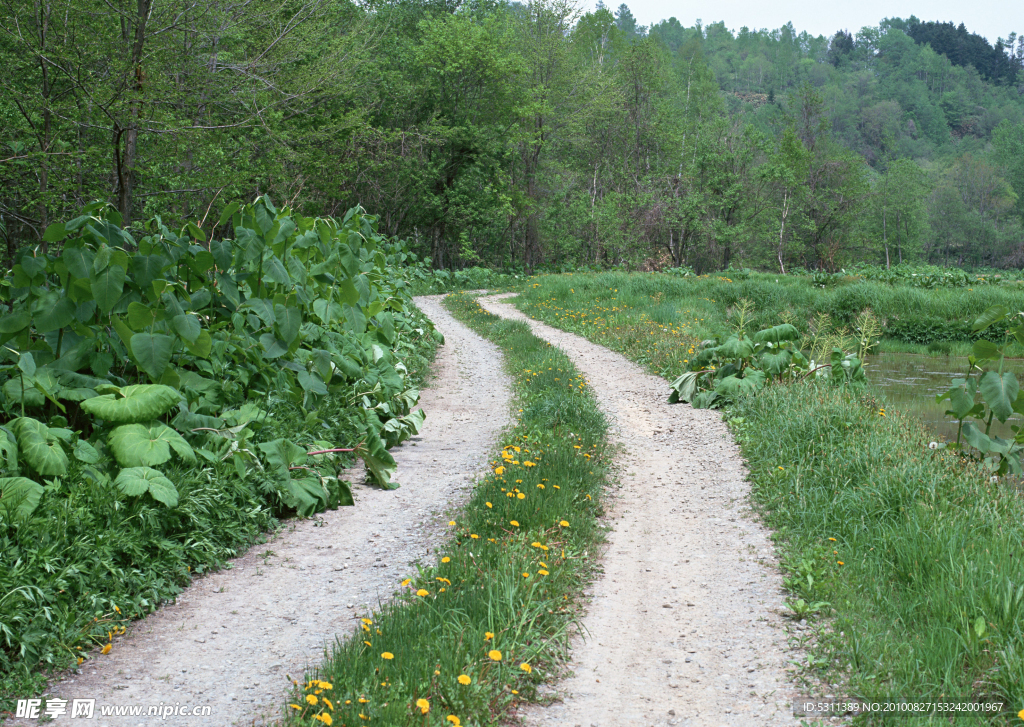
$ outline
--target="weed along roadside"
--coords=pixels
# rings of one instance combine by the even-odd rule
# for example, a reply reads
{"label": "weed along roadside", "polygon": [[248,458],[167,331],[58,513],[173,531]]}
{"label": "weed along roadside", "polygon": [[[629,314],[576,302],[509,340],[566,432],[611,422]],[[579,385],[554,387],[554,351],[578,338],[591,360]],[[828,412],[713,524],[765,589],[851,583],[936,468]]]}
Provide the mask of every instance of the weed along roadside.
{"label": "weed along roadside", "polygon": [[[503,437],[486,476],[478,481],[467,505],[452,516],[447,534],[436,543],[436,563],[422,566],[415,576],[396,584],[398,595],[380,608],[363,613],[356,636],[342,639],[323,663],[298,682],[285,710],[287,724],[488,725],[500,723],[538,695],[538,686],[556,676],[566,658],[570,630],[578,618],[581,592],[594,573],[594,554],[603,533],[597,522],[606,482],[605,423],[589,387],[563,354],[532,335],[524,324],[503,321],[483,311],[470,296],[458,294],[445,299],[450,312],[499,346],[514,384],[513,423]],[[474,395],[487,399],[486,390]]]}
{"label": "weed along roadside", "polygon": [[403,246],[376,233],[376,219],[356,207],[341,220],[303,217],[262,197],[249,205],[228,204],[215,227],[233,236],[216,240],[191,222],[176,232],[157,217],[138,240],[120,227],[118,212],[97,202],[73,220],[46,229],[50,250],[24,248],[0,287],[0,468],[0,711],[42,691],[48,672],[69,667],[92,669],[118,650],[128,625],[179,595],[195,576],[217,569],[274,528],[278,517],[317,514],[353,502],[348,483],[338,475],[359,456],[378,487],[392,488],[395,463],[387,449],[415,434],[424,416],[416,407],[419,383],[437,344],[432,325],[412,304],[407,279],[415,262]]}
{"label": "weed along roadside", "polygon": [[797,656],[787,648],[781,582],[766,531],[749,517],[746,505],[749,490],[743,463],[719,414],[669,405],[664,380],[648,375],[620,355],[572,334],[530,320],[499,297],[480,299],[484,309],[530,326],[535,334],[565,353],[582,373],[610,422],[618,488],[609,500],[608,543],[582,626],[587,637],[573,649],[572,677],[555,686],[560,700],[550,706],[529,709],[526,722],[531,725],[599,724],[604,725],[795,725],[787,662]]}
{"label": "weed along roadside", "polygon": [[[463,503],[472,487],[471,474],[489,470],[489,454],[507,420],[510,393],[497,348],[457,322],[442,308],[437,298],[414,298],[417,307],[433,321],[447,340],[438,350],[420,402],[431,414],[421,431],[393,449],[401,488],[387,491],[353,476],[354,506],[325,511],[309,519],[291,518],[242,556],[195,581],[173,601],[128,628],[126,636],[116,636],[109,654],[97,654],[47,694],[54,699],[96,698],[96,715],[106,708],[108,727],[134,727],[141,721],[130,712],[112,713],[111,708],[144,708],[158,704],[209,708],[215,724],[269,724],[281,719],[282,697],[292,686],[291,677],[323,659],[325,646],[346,633],[424,559],[428,557],[449,520],[446,511]],[[196,722],[178,713],[167,718],[164,723],[183,725]],[[17,727],[38,723],[33,720],[15,720]],[[478,398],[478,391],[489,391],[488,399]]]}
{"label": "weed along roadside", "polygon": [[[742,335],[701,345],[710,327],[721,338],[738,325],[739,306],[719,313],[713,326],[699,319],[716,316],[717,304],[675,292],[669,311],[660,276],[539,278],[520,305],[529,313],[617,347],[632,359],[675,378],[690,367],[713,372],[698,378],[695,390],[673,393],[702,405],[721,406],[750,469],[751,501],[773,533],[789,592],[784,611],[795,621],[807,621],[807,653],[800,676],[810,683],[830,683],[829,693],[843,700],[925,706],[895,715],[882,712],[862,716],[865,723],[985,725],[1016,723],[1024,706],[1024,564],[1020,557],[1024,535],[1024,502],[1013,484],[991,475],[1019,467],[1017,446],[986,433],[993,414],[1004,419],[1012,410],[1019,390],[999,364],[1016,323],[999,306],[979,310],[973,324],[975,373],[945,394],[952,416],[964,419],[964,454],[930,443],[933,438],[919,421],[883,404],[857,381],[857,358],[844,354],[828,362],[839,375],[768,376],[748,393],[716,384],[748,369],[738,364]],[[764,322],[750,346],[786,343],[776,320]],[[580,314],[600,306],[616,317],[596,324],[580,323]],[[777,345],[754,363],[765,371],[788,346]],[[632,294],[629,306],[595,301],[616,296],[615,283]],[[708,311],[670,326],[665,317],[688,310]],[[717,390],[722,401],[709,401],[708,393]]]}

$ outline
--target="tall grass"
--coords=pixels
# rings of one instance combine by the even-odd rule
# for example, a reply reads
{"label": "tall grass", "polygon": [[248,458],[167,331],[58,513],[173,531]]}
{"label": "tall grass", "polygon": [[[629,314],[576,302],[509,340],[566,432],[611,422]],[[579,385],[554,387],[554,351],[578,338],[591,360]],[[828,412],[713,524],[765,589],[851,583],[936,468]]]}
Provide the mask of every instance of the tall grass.
{"label": "tall grass", "polygon": [[844,392],[807,384],[774,387],[736,404],[728,414],[750,468],[753,499],[776,534],[792,591],[807,602],[827,602],[836,616],[820,643],[830,677],[846,684],[847,695],[869,701],[1006,702],[1000,719],[969,714],[900,716],[900,724],[992,725],[1024,708],[1024,505],[1018,492],[1004,483],[990,483],[987,472],[940,450],[929,450],[925,429],[915,418],[884,410],[872,398],[857,399]]}
{"label": "tall grass", "polygon": [[322,665],[297,685],[285,715],[287,724],[310,724],[313,719],[335,724],[430,725],[450,724],[498,725],[517,701],[535,698],[537,685],[555,670],[566,655],[567,630],[576,618],[577,600],[593,569],[592,552],[602,533],[597,523],[605,477],[604,455],[606,424],[584,380],[564,354],[532,335],[525,324],[501,320],[483,310],[467,295],[452,295],[445,303],[457,316],[500,346],[515,384],[517,416],[492,464],[492,472],[479,481],[468,504],[450,521],[450,532],[437,543],[437,561],[400,586],[397,598],[365,617],[355,636],[343,635]]}

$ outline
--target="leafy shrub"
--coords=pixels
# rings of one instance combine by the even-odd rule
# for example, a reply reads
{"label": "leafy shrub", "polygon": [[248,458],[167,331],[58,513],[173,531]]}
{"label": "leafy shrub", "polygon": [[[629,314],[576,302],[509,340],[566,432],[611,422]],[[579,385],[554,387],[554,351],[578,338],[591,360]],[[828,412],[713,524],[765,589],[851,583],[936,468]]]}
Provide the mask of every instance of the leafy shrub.
{"label": "leafy shrub", "polygon": [[402,244],[379,236],[375,219],[356,207],[341,220],[297,216],[262,197],[249,205],[229,204],[218,225],[233,228],[233,239],[211,240],[191,222],[175,233],[156,217],[138,241],[120,227],[118,214],[107,205],[90,205],[79,218],[46,229],[53,252],[23,251],[0,288],[0,675],[41,663],[62,664],[76,653],[75,647],[109,637],[111,625],[149,610],[181,589],[190,573],[219,563],[266,528],[275,512],[311,513],[353,502],[347,484],[337,476],[353,454],[362,458],[372,479],[389,488],[396,463],[386,450],[417,431],[424,419],[409,369],[421,370],[439,334],[411,304],[409,279],[422,268]]}

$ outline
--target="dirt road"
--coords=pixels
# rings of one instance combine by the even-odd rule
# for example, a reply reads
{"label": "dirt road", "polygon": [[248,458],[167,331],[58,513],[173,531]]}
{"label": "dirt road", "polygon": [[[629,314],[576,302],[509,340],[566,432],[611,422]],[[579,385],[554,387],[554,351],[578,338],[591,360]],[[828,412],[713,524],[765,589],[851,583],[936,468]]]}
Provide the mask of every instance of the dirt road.
{"label": "dirt road", "polygon": [[485,309],[503,317],[527,321],[537,336],[564,350],[586,377],[613,425],[613,440],[622,446],[616,462],[621,486],[610,499],[608,546],[603,559],[603,576],[594,583],[584,623],[586,638],[575,644],[572,667],[575,676],[556,686],[560,699],[548,707],[530,707],[523,717],[527,725],[601,727],[661,725],[732,725],[745,727],[798,724],[791,711],[792,694],[785,669],[787,654],[781,585],[767,533],[749,513],[743,462],[718,412],[667,404],[668,386],[664,380],[648,374],[622,356],[582,338],[534,321],[497,296],[479,300]]}

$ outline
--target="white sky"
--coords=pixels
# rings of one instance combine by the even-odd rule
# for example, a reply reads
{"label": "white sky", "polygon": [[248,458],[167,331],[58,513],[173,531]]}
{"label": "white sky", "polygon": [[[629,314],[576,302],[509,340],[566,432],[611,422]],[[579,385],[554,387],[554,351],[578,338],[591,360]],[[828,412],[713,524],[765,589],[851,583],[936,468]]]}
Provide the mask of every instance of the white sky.
{"label": "white sky", "polygon": [[[855,33],[863,26],[876,26],[882,18],[916,16],[923,21],[929,20],[963,22],[969,31],[980,34],[994,44],[998,37],[1007,37],[1011,32],[1024,33],[1024,0],[982,0],[978,3],[959,0],[778,0],[694,0],[688,2],[673,0],[624,0],[640,25],[649,25],[674,16],[685,26],[691,26],[698,17],[706,24],[723,20],[728,28],[735,31],[744,25],[752,29],[768,28],[775,29],[792,20],[797,32],[805,30],[812,35],[832,36],[838,29],[847,29]],[[605,0],[606,5],[614,11],[623,0]],[[591,0],[583,0],[586,10],[592,9],[596,3]]]}

